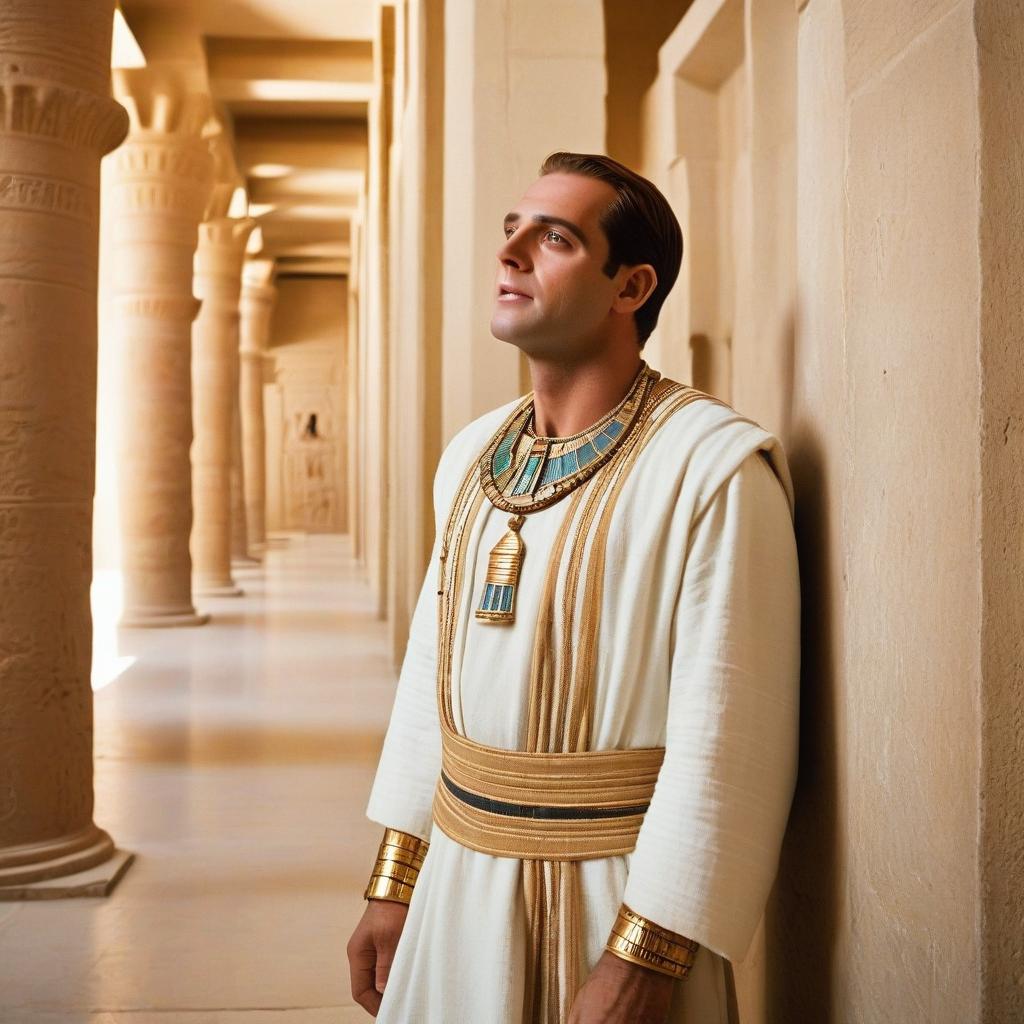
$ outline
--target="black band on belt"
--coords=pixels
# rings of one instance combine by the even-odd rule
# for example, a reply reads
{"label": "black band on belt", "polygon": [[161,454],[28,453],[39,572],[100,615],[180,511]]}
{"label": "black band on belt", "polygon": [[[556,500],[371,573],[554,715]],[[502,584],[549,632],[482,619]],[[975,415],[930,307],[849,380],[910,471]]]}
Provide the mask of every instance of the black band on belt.
{"label": "black band on belt", "polygon": [[459,800],[478,809],[506,816],[534,819],[563,820],[598,819],[608,819],[643,814],[647,811],[649,804],[607,808],[587,807],[562,807],[527,805],[495,800],[467,791],[456,784],[442,771],[441,779],[448,790]]}

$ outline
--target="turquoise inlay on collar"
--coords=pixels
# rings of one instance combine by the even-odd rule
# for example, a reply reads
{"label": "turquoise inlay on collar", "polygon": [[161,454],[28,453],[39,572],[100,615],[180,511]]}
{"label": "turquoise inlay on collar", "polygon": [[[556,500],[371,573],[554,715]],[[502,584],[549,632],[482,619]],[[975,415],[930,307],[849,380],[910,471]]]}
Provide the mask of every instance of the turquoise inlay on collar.
{"label": "turquoise inlay on collar", "polygon": [[597,458],[598,454],[593,442],[587,442],[576,449],[577,461],[581,469]]}
{"label": "turquoise inlay on collar", "polygon": [[495,452],[492,465],[492,471],[495,476],[499,476],[507,470],[511,464],[512,457],[511,454],[514,438],[511,434],[502,440]]}
{"label": "turquoise inlay on collar", "polygon": [[544,484],[560,479],[565,476],[570,472],[568,455],[562,455],[548,461],[544,468],[541,479],[541,483]]}
{"label": "turquoise inlay on collar", "polygon": [[534,476],[540,461],[540,456],[530,456],[512,492],[513,496],[521,495],[530,491]]}

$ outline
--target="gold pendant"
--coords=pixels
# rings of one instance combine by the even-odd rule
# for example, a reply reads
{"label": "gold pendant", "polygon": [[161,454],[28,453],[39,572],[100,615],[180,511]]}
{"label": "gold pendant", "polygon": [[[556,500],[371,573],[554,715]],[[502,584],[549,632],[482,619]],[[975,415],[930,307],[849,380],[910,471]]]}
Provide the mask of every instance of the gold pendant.
{"label": "gold pendant", "polygon": [[475,613],[476,619],[503,624],[514,623],[515,600],[521,566],[526,549],[518,532],[525,520],[524,515],[516,514],[509,519],[509,529],[490,552],[483,596]]}

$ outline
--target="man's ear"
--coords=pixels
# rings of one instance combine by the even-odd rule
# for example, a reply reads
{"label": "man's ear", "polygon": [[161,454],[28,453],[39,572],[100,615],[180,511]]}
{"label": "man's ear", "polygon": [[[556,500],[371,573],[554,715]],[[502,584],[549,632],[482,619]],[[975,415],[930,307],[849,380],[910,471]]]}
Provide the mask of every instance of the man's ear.
{"label": "man's ear", "polygon": [[617,312],[626,314],[633,313],[643,305],[651,295],[657,286],[657,275],[653,266],[649,264],[641,264],[630,267],[623,268],[625,275],[620,286],[619,291],[615,297],[612,308]]}

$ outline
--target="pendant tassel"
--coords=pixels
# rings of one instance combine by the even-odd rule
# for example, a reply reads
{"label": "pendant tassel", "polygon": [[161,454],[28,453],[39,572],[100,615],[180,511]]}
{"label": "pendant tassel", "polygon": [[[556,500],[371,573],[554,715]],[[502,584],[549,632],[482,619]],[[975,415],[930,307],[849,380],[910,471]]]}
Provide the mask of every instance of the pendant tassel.
{"label": "pendant tassel", "polygon": [[476,619],[501,624],[510,624],[514,622],[515,600],[521,566],[526,549],[518,531],[526,519],[523,515],[515,514],[509,520],[509,529],[490,552],[484,591],[480,604],[475,613]]}

